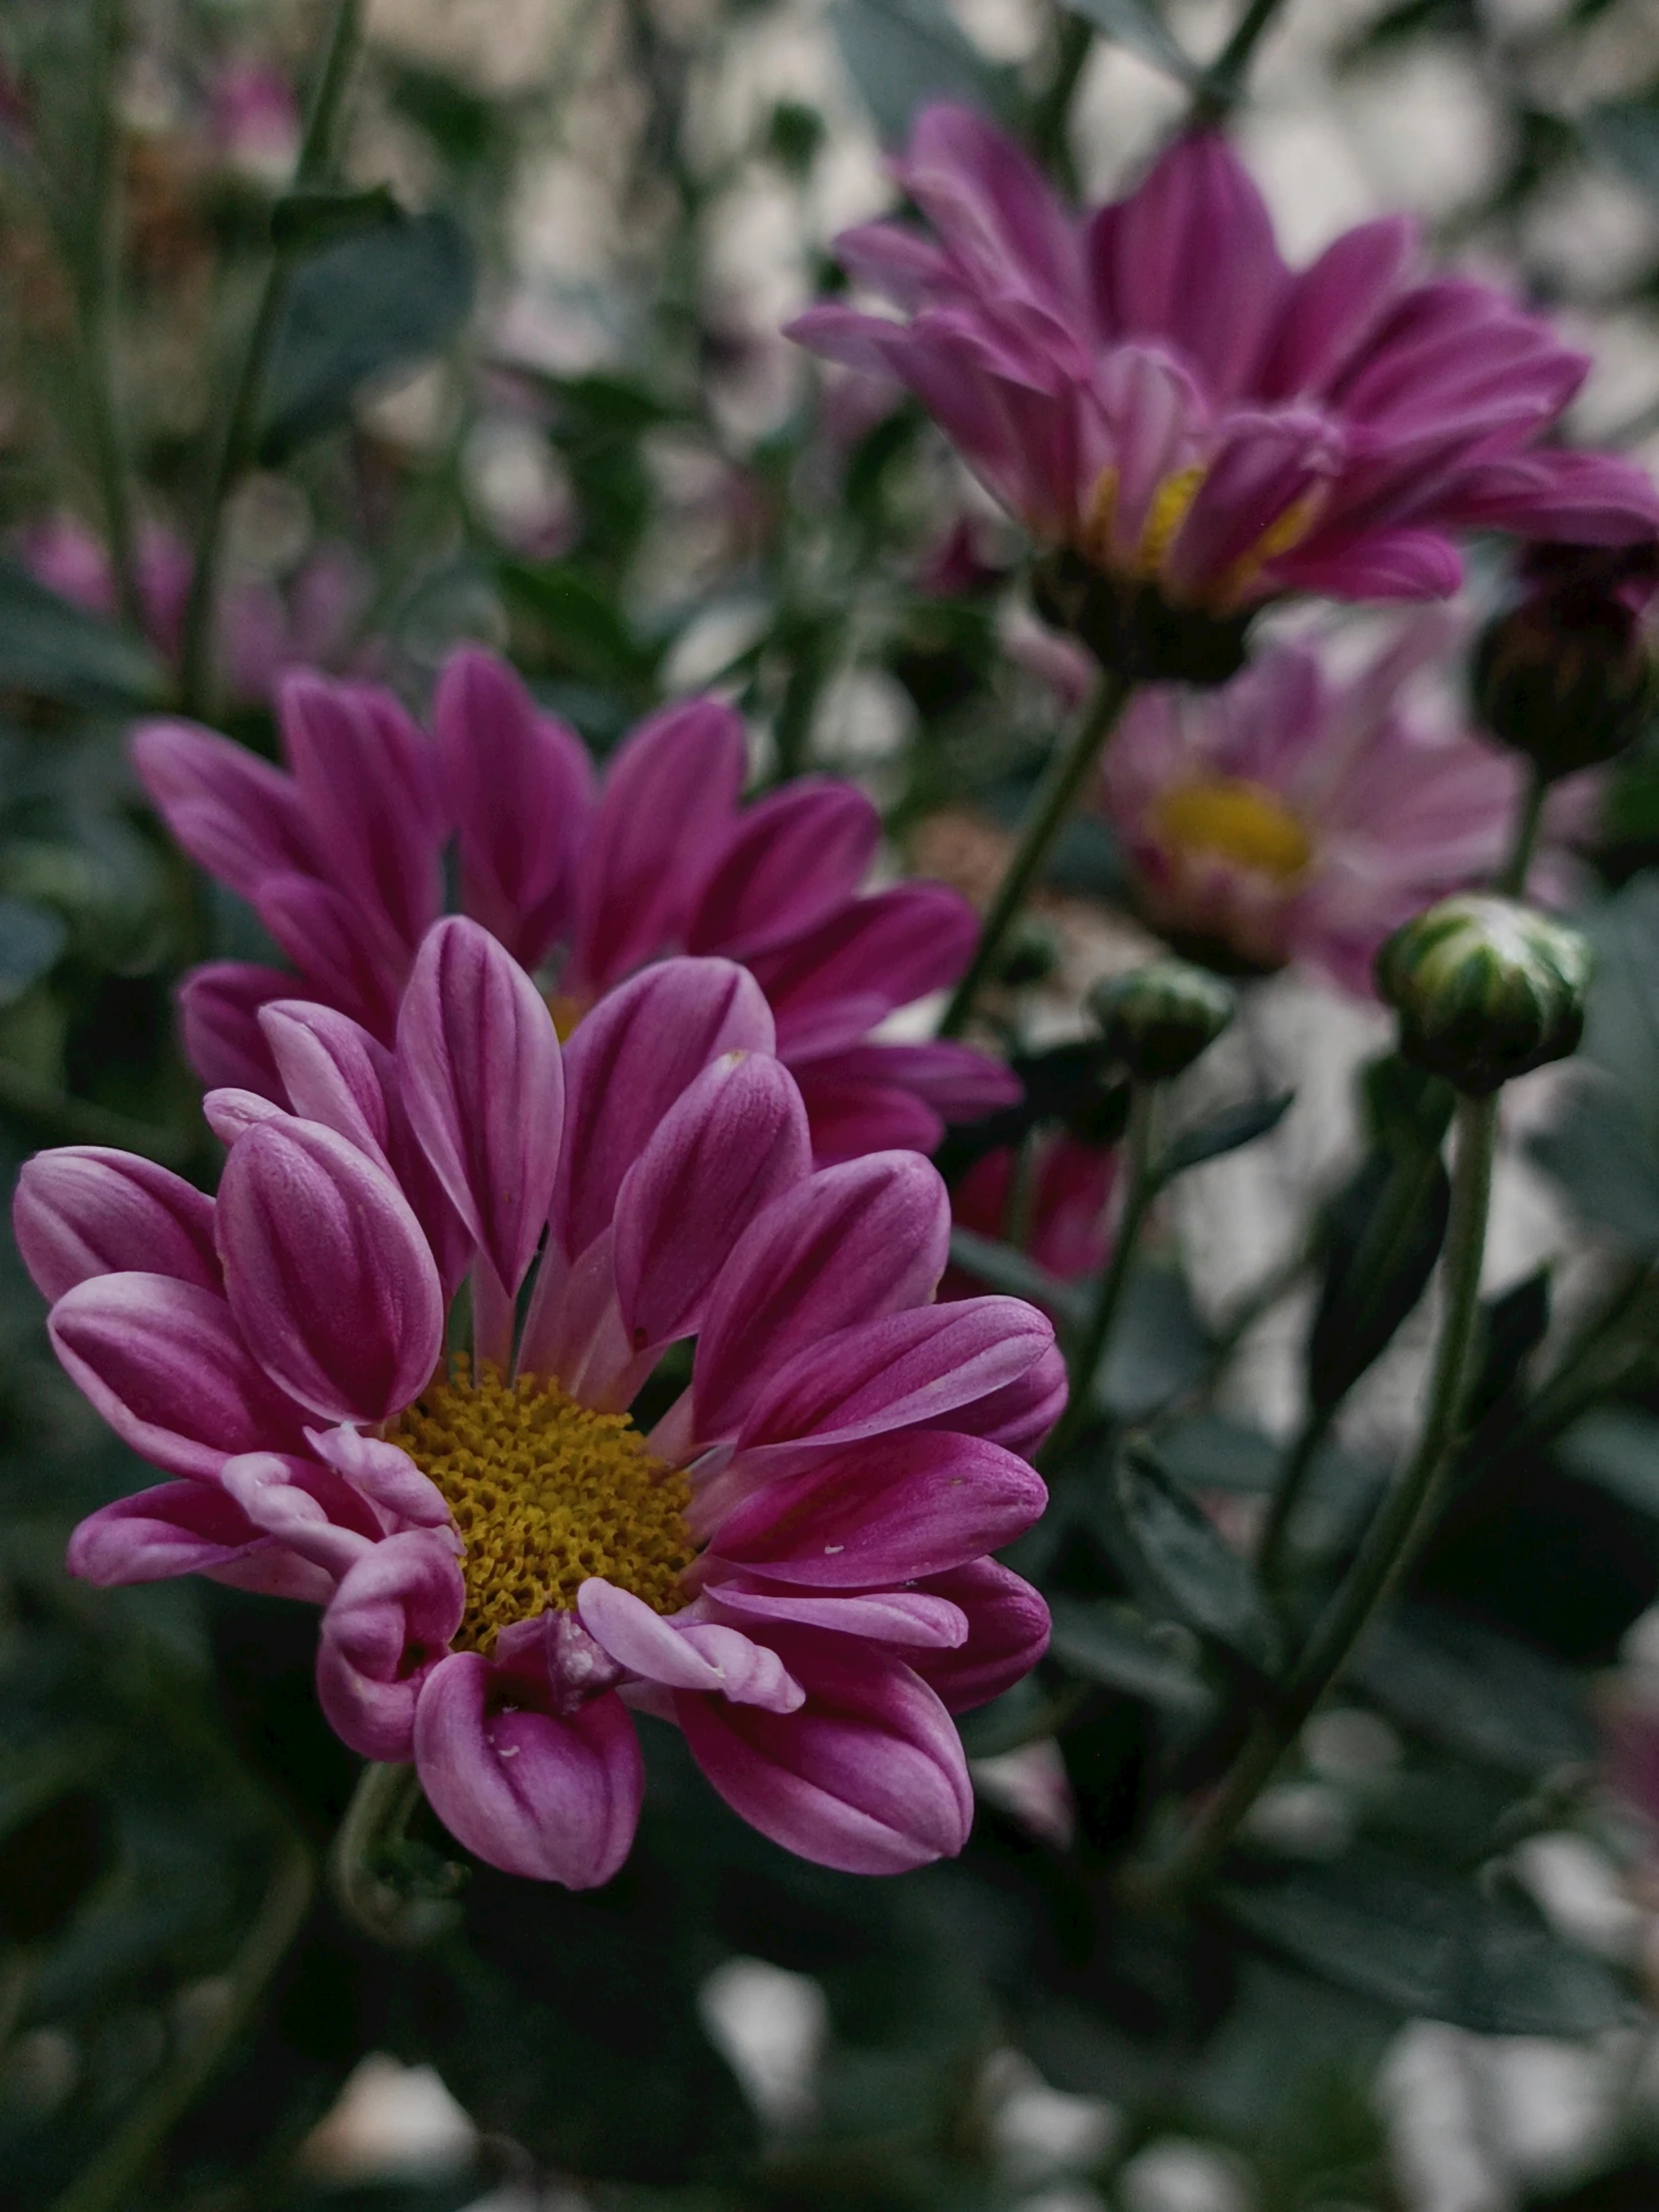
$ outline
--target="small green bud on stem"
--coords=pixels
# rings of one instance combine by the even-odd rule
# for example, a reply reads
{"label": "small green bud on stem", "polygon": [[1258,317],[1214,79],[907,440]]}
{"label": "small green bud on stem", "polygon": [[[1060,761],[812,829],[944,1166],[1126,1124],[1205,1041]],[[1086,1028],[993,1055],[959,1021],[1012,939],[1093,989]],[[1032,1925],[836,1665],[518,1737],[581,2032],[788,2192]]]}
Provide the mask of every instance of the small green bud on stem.
{"label": "small green bud on stem", "polygon": [[1205,969],[1171,957],[1096,984],[1089,997],[1090,1010],[1100,1026],[1108,1048],[1137,1082],[1164,1082],[1180,1074],[1218,1038],[1235,1016],[1237,1001],[1233,987]]}

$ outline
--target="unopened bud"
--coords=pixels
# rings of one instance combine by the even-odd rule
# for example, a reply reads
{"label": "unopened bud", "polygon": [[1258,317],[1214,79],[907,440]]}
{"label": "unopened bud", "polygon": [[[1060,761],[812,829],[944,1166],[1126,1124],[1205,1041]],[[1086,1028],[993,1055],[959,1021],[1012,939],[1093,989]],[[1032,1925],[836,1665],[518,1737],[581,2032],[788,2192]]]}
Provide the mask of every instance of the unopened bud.
{"label": "unopened bud", "polygon": [[1582,1033],[1590,960],[1587,942],[1577,931],[1515,900],[1472,892],[1444,899],[1395,931],[1380,949],[1375,967],[1379,992],[1399,1015],[1401,1049],[1408,1060],[1442,1077],[1466,1095],[1485,1096],[1513,1078],[1574,1051]]}
{"label": "unopened bud", "polygon": [[1233,987],[1207,970],[1179,960],[1165,958],[1095,985],[1088,1001],[1109,1049],[1137,1081],[1153,1082],[1171,1079],[1190,1066],[1229,1025],[1237,1008]]}
{"label": "unopened bud", "polygon": [[1641,737],[1656,708],[1654,673],[1643,625],[1643,608],[1652,588],[1651,549],[1541,549],[1530,564],[1533,583],[1524,600],[1488,625],[1477,646],[1472,676],[1475,705],[1481,724],[1499,741],[1531,762],[1546,782],[1613,760]]}

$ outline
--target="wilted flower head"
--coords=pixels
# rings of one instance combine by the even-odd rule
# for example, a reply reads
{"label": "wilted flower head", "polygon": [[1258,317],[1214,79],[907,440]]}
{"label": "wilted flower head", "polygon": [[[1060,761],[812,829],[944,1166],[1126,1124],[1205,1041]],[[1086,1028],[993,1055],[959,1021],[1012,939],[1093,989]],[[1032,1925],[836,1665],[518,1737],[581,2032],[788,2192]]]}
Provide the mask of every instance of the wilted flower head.
{"label": "wilted flower head", "polygon": [[1306,961],[1356,993],[1370,991],[1372,958],[1386,933],[1434,898],[1489,876],[1505,849],[1519,789],[1517,764],[1449,721],[1407,703],[1406,683],[1445,643],[1439,618],[1423,617],[1390,642],[1356,677],[1339,678],[1306,646],[1277,645],[1222,691],[1149,688],[1133,700],[1107,754],[1101,782],[1101,812],[1120,841],[1148,920],[1177,939],[1220,949],[1251,966]]}
{"label": "wilted flower head", "polygon": [[[755,979],[727,960],[670,959],[610,993],[564,1050],[533,981],[477,923],[452,917],[424,936],[388,1049],[335,1010],[290,1000],[261,1015],[284,1103],[222,1091],[207,1106],[230,1150],[216,1201],[140,1159],[91,1149],[44,1153],[24,1169],[14,1222],[66,1370],[122,1437],[173,1479],[93,1513],[71,1540],[71,1570],[102,1585],[194,1572],[322,1604],[317,1694],[338,1735],[367,1759],[413,1763],[437,1815],[471,1851],[508,1871],[583,1888],[607,1880],[629,1851],[643,1784],[631,1708],[674,1721],[717,1791],[754,1826],[802,1856],[855,1872],[894,1872],[960,1849],[972,1807],[952,1711],[992,1697],[1032,1665],[1047,1637],[1042,1600],[987,1556],[1037,1517],[1044,1489],[1025,1459],[1064,1400],[1064,1374],[1044,1318],[1009,1298],[930,1305],[945,1259],[949,1208],[936,1170],[902,1151],[814,1171],[800,1088],[773,1055],[774,1021]],[[696,1338],[689,1383],[643,1434],[628,1411],[667,1348]],[[450,1303],[469,1281],[471,1354],[458,1356]]]}
{"label": "wilted flower head", "polygon": [[907,384],[942,425],[983,481],[1040,541],[1166,606],[1232,614],[1289,591],[1357,598],[1415,598],[1449,593],[1460,576],[1452,535],[1477,526],[1607,545],[1653,534],[1659,510],[1653,485],[1625,462],[1539,443],[1578,387],[1589,365],[1542,322],[1479,281],[1412,276],[1413,226],[1397,217],[1346,232],[1306,271],[1285,267],[1263,199],[1224,138],[1206,130],[1179,139],[1128,198],[1074,217],[1019,148],[972,111],[937,104],[922,110],[896,174],[931,231],[875,223],[842,235],[835,249],[849,276],[893,300],[904,320],[824,302],[793,324],[793,334],[822,354]]}
{"label": "wilted flower head", "polygon": [[[439,685],[430,740],[385,691],[293,675],[279,691],[286,775],[192,723],[152,722],[133,740],[137,770],[176,837],[200,863],[250,902],[302,979],[303,989],[390,1042],[399,996],[423,933],[444,906],[444,848],[456,842],[461,904],[542,979],[566,1035],[604,991],[665,953],[719,954],[743,962],[762,986],[776,1019],[778,1046],[806,1097],[821,1161],[896,1146],[931,1151],[948,1119],[970,1119],[1018,1094],[999,1062],[960,1044],[872,1042],[869,1034],[890,1012],[956,980],[978,930],[972,908],[944,885],[910,882],[859,895],[879,840],[879,820],[866,797],[846,782],[808,776],[744,808],[747,750],[738,715],[714,699],[695,699],[652,715],[616,752],[597,791],[586,748],[563,723],[540,713],[510,668],[471,647],[451,656]],[[272,968],[217,962],[196,971],[182,991],[187,1046],[202,1078],[275,1093],[275,1071],[256,1014],[268,999],[294,995],[294,978]]]}

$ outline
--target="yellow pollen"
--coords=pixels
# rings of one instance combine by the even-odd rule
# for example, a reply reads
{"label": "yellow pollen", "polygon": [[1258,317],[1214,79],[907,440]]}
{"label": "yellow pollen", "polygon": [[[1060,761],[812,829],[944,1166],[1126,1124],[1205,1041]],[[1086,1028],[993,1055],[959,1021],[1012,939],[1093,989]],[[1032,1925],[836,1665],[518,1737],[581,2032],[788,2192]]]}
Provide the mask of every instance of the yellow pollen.
{"label": "yellow pollen", "polygon": [[1237,779],[1214,779],[1181,785],[1158,800],[1153,815],[1164,842],[1187,853],[1217,856],[1258,871],[1278,882],[1287,882],[1305,870],[1313,854],[1313,841],[1304,823],[1273,794],[1250,782]]}
{"label": "yellow pollen", "polygon": [[1161,569],[1164,557],[1186,517],[1207,473],[1205,465],[1195,464],[1166,476],[1160,481],[1150,504],[1135,561],[1135,574],[1146,580],[1155,579]]}
{"label": "yellow pollen", "polygon": [[580,1404],[554,1382],[528,1376],[507,1384],[493,1368],[483,1367],[474,1385],[461,1359],[452,1382],[440,1376],[386,1430],[442,1491],[466,1547],[461,1566],[467,1604],[455,1645],[489,1654],[501,1628],[551,1609],[573,1610],[581,1583],[597,1575],[639,1596],[658,1613],[675,1612],[684,1602],[678,1579],[697,1551],[684,1521],[692,1490],[684,1475],[651,1456],[627,1413],[599,1413]]}

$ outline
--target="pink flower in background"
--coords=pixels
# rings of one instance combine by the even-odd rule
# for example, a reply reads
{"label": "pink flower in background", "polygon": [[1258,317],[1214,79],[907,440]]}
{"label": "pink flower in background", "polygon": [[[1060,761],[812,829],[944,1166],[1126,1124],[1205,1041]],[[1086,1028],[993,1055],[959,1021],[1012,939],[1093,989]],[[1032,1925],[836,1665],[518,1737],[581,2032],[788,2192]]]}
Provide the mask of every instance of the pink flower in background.
{"label": "pink flower in background", "polygon": [[[953,1186],[951,1202],[955,1225],[994,1240],[1014,1244],[1051,1275],[1072,1283],[1098,1272],[1108,1252],[1106,1213],[1115,1177],[1116,1153],[1084,1142],[1062,1130],[1037,1136],[1027,1178],[1018,1174],[1015,1148],[1003,1145],[983,1155]],[[972,1296],[981,1287],[959,1257],[946,1278],[946,1296]]]}
{"label": "pink flower in background", "polygon": [[1074,218],[1021,150],[986,121],[959,106],[923,109],[896,175],[931,231],[874,223],[842,235],[835,249],[849,276],[892,300],[903,320],[823,302],[793,323],[792,334],[818,352],[914,390],[991,491],[1043,543],[1072,549],[1094,568],[1158,589],[1166,602],[1230,613],[1293,590],[1354,598],[1415,598],[1450,593],[1460,577],[1454,534],[1479,527],[1607,545],[1653,534],[1659,499],[1647,478],[1622,460],[1543,445],[1589,366],[1541,321],[1479,281],[1411,275],[1416,234],[1406,218],[1382,219],[1343,235],[1306,271],[1283,264],[1263,199],[1226,140],[1209,131],[1179,139],[1128,198]]}
{"label": "pink flower in background", "polygon": [[[83,1520],[70,1543],[70,1569],[100,1586],[194,1572],[322,1604],[317,1695],[337,1734],[365,1759],[414,1763],[430,1804],[462,1844],[507,1871],[584,1888],[608,1880],[629,1851],[644,1783],[633,1710],[675,1722],[713,1786],[747,1821],[793,1852],[849,1872],[891,1873],[959,1850],[972,1804],[952,1712],[988,1700],[1028,1671],[1047,1641],[1042,1599],[988,1556],[1038,1517],[1045,1492],[1026,1459],[1064,1401],[1064,1376],[1048,1323],[1015,1299],[930,1304],[946,1258],[949,1202],[932,1166],[900,1151],[814,1171],[801,1090],[773,1055],[774,1020],[755,978],[730,961],[672,958],[609,993],[563,1050],[533,981],[478,923],[450,917],[424,936],[388,1048],[332,1008],[287,1000],[260,1017],[283,1102],[232,1090],[209,1095],[208,1116],[231,1147],[216,1201],[142,1159],[86,1147],[38,1155],[22,1172],[13,1220],[65,1369],[118,1434],[171,1478]],[[627,1413],[665,1350],[695,1337],[690,1382],[646,1434]],[[471,1357],[455,1355],[447,1307],[468,1281]]]}
{"label": "pink flower in background", "polygon": [[[283,670],[299,665],[342,666],[348,656],[357,619],[368,598],[369,581],[360,563],[343,546],[320,546],[281,587],[267,579],[232,579],[220,596],[217,649],[221,676],[233,700],[241,706],[267,702]],[[28,527],[18,544],[22,562],[37,580],[79,606],[114,619],[118,596],[103,540],[72,517],[60,515]],[[178,663],[192,572],[191,552],[181,537],[161,524],[146,522],[139,530],[136,551],[138,588],[149,642],[164,663]]]}
{"label": "pink flower in background", "polygon": [[302,123],[292,85],[280,71],[259,59],[228,59],[215,70],[207,87],[210,134],[216,150],[229,166],[260,180],[281,182],[290,174],[298,149]]}
{"label": "pink flower in background", "polygon": [[[1267,966],[1305,960],[1356,993],[1370,993],[1373,957],[1383,936],[1438,897],[1488,878],[1506,850],[1520,790],[1518,763],[1441,716],[1408,705],[1402,694],[1409,679],[1445,648],[1446,626],[1431,616],[1407,627],[1355,677],[1339,680],[1304,646],[1273,646],[1227,688],[1202,694],[1167,685],[1140,692],[1123,718],[1103,768],[1099,809],[1124,849],[1146,917],[1164,932],[1226,948],[1245,962]],[[1567,816],[1582,809],[1583,779],[1560,793]]]}
{"label": "pink flower in background", "polygon": [[[740,801],[749,766],[742,723],[731,709],[708,698],[666,708],[639,727],[613,757],[597,790],[587,751],[566,725],[540,713],[511,669],[470,647],[451,657],[439,684],[430,741],[385,692],[295,675],[281,687],[279,717],[290,774],[192,724],[159,721],[136,733],[133,758],[156,805],[187,851],[253,905],[313,996],[339,1008],[389,1043],[399,995],[424,931],[443,909],[443,849],[455,839],[461,904],[544,981],[564,1034],[613,986],[665,953],[720,954],[743,963],[763,987],[777,1024],[778,1048],[806,1098],[821,1162],[889,1147],[934,1148],[948,1119],[970,1120],[1019,1095],[1002,1064],[957,1043],[883,1043],[869,1034],[893,1011],[955,981],[977,935],[972,908],[944,885],[914,881],[860,893],[879,841],[879,820],[864,794],[832,778],[803,778],[745,808]],[[274,1091],[275,1071],[256,1014],[266,1000],[294,994],[293,978],[275,969],[217,962],[194,973],[182,992],[187,1046],[203,1080]]]}

